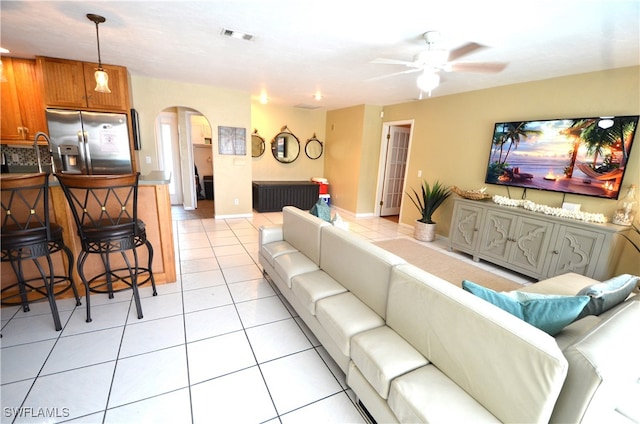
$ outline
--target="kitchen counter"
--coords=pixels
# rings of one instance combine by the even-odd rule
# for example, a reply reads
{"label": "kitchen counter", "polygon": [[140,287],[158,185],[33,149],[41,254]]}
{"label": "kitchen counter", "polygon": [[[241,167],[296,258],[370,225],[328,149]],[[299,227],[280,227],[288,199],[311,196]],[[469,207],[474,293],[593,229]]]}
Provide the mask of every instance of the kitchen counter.
{"label": "kitchen counter", "polygon": [[[146,234],[154,249],[153,268],[156,284],[176,282],[175,252],[174,247],[172,218],[168,187],[171,176],[169,172],[155,171],[140,177],[138,195],[138,217],[145,222]],[[50,183],[50,204],[53,216],[52,221],[57,223],[64,228],[63,236],[65,243],[72,251],[76,260],[81,250],[80,240],[77,234],[75,223],[70,208],[56,178],[52,176]],[[8,262],[2,262],[1,267],[1,283],[3,288],[12,284],[17,280]],[[29,262],[25,262],[25,276],[33,275],[37,272],[34,265]],[[73,270],[75,282],[82,296],[84,293],[84,288],[74,266]],[[62,269],[62,258],[57,253],[55,259],[56,269]],[[146,249],[139,249],[140,263],[146,262]],[[68,292],[60,297],[69,297],[72,293]],[[95,266],[100,266],[98,258],[90,258],[97,261]]]}

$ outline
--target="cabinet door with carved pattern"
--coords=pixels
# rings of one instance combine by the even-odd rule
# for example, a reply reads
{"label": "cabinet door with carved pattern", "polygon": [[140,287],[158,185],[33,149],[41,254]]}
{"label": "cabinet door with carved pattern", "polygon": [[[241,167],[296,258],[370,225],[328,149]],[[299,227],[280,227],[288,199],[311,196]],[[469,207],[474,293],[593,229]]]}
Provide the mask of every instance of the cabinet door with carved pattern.
{"label": "cabinet door with carved pattern", "polygon": [[504,266],[508,262],[513,241],[514,241],[513,235],[518,215],[493,209],[487,209],[485,220],[479,247],[479,253],[484,257],[489,257],[497,261],[496,263]]}
{"label": "cabinet door with carved pattern", "polygon": [[456,201],[454,208],[451,228],[450,231],[450,240],[451,248],[460,250],[469,253],[475,254],[480,237],[482,226],[482,222],[485,208],[483,207]]}
{"label": "cabinet door with carved pattern", "polygon": [[598,260],[602,250],[605,238],[605,234],[593,231],[567,226],[562,226],[559,229],[550,257],[550,263],[546,275],[550,277],[570,272],[575,272],[589,277],[593,277],[596,271]]}
{"label": "cabinet door with carved pattern", "polygon": [[514,269],[529,275],[532,273],[540,276],[544,273],[545,260],[553,233],[554,224],[544,220],[525,217],[520,217],[517,222],[515,230],[508,262]]}

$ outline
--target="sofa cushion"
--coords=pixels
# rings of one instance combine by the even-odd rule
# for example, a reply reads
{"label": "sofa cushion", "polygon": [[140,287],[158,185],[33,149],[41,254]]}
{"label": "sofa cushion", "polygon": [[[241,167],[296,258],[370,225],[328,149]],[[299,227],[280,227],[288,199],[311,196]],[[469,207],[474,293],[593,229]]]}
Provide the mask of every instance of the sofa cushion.
{"label": "sofa cushion", "polygon": [[590,300],[577,319],[587,315],[598,315],[623,302],[629,296],[636,286],[640,278],[629,274],[623,274],[610,279],[606,281],[588,286],[579,291],[577,294],[589,296]]}
{"label": "sofa cushion", "polygon": [[553,337],[526,323],[520,319],[456,286],[412,265],[406,264],[393,267],[389,295],[389,305],[386,324],[397,332],[449,378],[502,422],[548,422],[567,372],[567,362]]}
{"label": "sofa cushion", "polygon": [[315,316],[316,302],[320,299],[346,292],[346,289],[322,270],[318,270],[313,272],[297,275],[291,279],[291,287],[293,292],[298,299],[311,314]]}
{"label": "sofa cushion", "polygon": [[351,359],[366,379],[383,399],[387,399],[391,382],[394,378],[427,364],[429,362],[420,353],[388,326],[383,326],[354,335],[351,341]]}
{"label": "sofa cushion", "polygon": [[283,254],[296,252],[298,250],[287,242],[283,240],[281,241],[277,241],[260,246],[260,253],[264,256],[271,266],[274,266],[275,257],[279,256]]}
{"label": "sofa cushion", "polygon": [[290,289],[291,287],[291,280],[294,276],[318,270],[319,268],[314,262],[301,252],[294,252],[277,256],[274,261],[274,267],[277,273],[283,280]]}
{"label": "sofa cushion", "polygon": [[351,233],[332,226],[322,227],[321,242],[321,256],[320,267],[332,277],[379,315],[384,318],[386,312],[386,308],[390,273],[393,266],[405,262],[403,259]]}
{"label": "sofa cushion", "polygon": [[361,332],[385,325],[382,318],[350,292],[346,292],[340,294],[321,299],[316,302],[316,317],[320,323],[341,350],[344,355],[350,356],[350,341],[352,336]]}
{"label": "sofa cushion", "polygon": [[311,214],[327,222],[331,222],[331,213],[330,208],[326,202],[320,197],[318,200],[310,210],[310,214]]}
{"label": "sofa cushion", "polygon": [[499,293],[466,280],[462,284],[463,289],[487,301],[551,335],[555,335],[576,319],[589,300],[589,296],[564,296],[514,292],[515,296]]}
{"label": "sofa cushion", "polygon": [[[413,423],[456,423],[501,422],[495,416],[433,365],[426,365],[393,380],[389,395],[388,404],[400,422]],[[491,382],[485,382],[488,388]],[[517,391],[517,386],[512,389]]]}
{"label": "sofa cushion", "polygon": [[290,243],[294,247],[303,253],[310,259],[317,264],[319,264],[320,246],[320,236],[321,228],[325,226],[331,226],[331,224],[320,219],[304,211],[292,206],[287,206],[283,208],[283,239]]}

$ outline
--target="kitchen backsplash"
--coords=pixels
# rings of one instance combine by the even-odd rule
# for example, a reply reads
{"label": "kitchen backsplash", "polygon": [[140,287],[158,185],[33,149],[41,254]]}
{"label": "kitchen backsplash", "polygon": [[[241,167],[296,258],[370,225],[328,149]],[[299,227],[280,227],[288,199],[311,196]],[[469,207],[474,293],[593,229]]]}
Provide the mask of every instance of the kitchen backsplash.
{"label": "kitchen backsplash", "polygon": [[[4,154],[8,165],[37,165],[37,157],[35,149],[32,147],[18,147],[10,145],[3,145],[0,146],[0,152]],[[51,162],[48,146],[39,146],[41,158],[43,164],[47,164]]]}

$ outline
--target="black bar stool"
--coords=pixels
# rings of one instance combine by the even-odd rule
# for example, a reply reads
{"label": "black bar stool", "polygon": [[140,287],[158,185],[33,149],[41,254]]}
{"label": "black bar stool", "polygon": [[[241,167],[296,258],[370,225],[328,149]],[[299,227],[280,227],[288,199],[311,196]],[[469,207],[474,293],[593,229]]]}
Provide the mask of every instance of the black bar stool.
{"label": "black bar stool", "polygon": [[[72,276],[73,258],[72,252],[63,242],[63,229],[60,225],[50,222],[49,199],[49,173],[22,175],[4,175],[0,177],[2,205],[1,262],[10,262],[18,282],[2,289],[2,305],[22,305],[23,311],[28,312],[30,302],[46,297],[49,302],[56,331],[62,330],[55,297],[71,288],[76,299],[77,307],[81,304],[77,289]],[[56,275],[51,255],[60,252],[67,264],[66,275]],[[35,277],[29,269],[25,275],[24,261],[31,261],[37,273]],[[46,258],[46,265],[44,262],[41,258]]]}
{"label": "black bar stool", "polygon": [[[67,199],[74,217],[81,243],[82,250],[78,258],[77,268],[86,290],[87,322],[91,322],[90,305],[90,292],[105,293],[112,299],[114,292],[132,288],[138,319],[143,318],[138,286],[150,281],[153,289],[153,296],[157,295],[152,269],[153,251],[151,243],[146,239],[145,223],[137,218],[138,173],[121,175],[80,175],[56,174]],[[93,272],[95,267],[84,267],[88,257],[93,254],[99,255],[103,265],[103,271],[99,269],[96,274],[87,279],[84,268],[90,268]],[[147,248],[148,262],[146,267],[140,267],[137,249],[143,245]],[[113,253],[120,253],[120,258],[111,258]]]}

